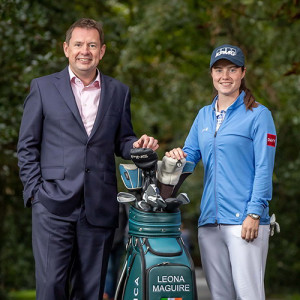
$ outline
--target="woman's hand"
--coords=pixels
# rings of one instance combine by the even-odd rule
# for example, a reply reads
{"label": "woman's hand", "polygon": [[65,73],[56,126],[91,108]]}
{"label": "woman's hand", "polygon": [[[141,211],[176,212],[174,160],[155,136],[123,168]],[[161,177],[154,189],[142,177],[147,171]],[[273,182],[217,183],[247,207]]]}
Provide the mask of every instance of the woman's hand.
{"label": "woman's hand", "polygon": [[187,157],[187,154],[180,148],[175,148],[169,151],[164,154],[168,157],[170,157],[174,159],[180,160]]}
{"label": "woman's hand", "polygon": [[258,234],[259,225],[260,221],[259,219],[256,220],[252,218],[249,216],[247,216],[242,225],[242,228],[241,237],[247,241],[248,243],[249,241],[251,242],[255,239],[257,238]]}

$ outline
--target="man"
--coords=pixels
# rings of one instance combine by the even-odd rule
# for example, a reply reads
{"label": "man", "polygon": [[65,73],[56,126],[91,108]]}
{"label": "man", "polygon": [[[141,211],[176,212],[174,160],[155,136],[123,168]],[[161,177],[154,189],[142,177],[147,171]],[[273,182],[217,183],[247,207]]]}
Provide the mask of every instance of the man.
{"label": "man", "polygon": [[156,139],[145,135],[137,139],[132,128],[130,110],[130,93],[128,87],[116,80],[100,73],[97,67],[99,62],[104,56],[106,48],[101,24],[91,19],[80,19],[67,30],[64,51],[70,65],[61,72],[32,80],[30,92],[25,101],[18,146],[18,155],[21,179],[24,186],[24,198],[25,206],[32,207],[32,224],[33,250],[36,266],[37,300],[51,300],[76,299],[93,300],[102,298],[108,259],[113,239],[115,229],[118,225],[117,187],[114,154],[129,160],[131,148],[150,148],[155,150],[159,147]]}

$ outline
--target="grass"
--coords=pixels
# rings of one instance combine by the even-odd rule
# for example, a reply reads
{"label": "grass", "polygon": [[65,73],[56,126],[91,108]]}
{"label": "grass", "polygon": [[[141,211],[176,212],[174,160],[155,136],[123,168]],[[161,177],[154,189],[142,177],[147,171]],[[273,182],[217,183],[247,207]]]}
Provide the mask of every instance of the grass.
{"label": "grass", "polygon": [[300,300],[300,294],[291,294],[289,295],[270,295],[268,298],[267,296],[267,300]]}
{"label": "grass", "polygon": [[9,296],[9,300],[35,300],[35,294],[36,296],[35,290],[23,290],[21,291],[15,291],[10,293]]}

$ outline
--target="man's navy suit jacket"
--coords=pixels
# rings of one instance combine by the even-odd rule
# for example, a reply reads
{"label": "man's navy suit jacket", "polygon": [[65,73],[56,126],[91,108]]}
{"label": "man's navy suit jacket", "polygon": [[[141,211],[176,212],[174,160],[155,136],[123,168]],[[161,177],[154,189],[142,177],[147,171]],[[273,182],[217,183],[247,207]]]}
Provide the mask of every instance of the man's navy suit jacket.
{"label": "man's navy suit jacket", "polygon": [[129,160],[131,146],[137,139],[132,129],[130,107],[130,92],[128,87],[117,80],[101,74],[101,93],[97,116],[90,137],[86,132],[72,91],[68,69],[66,67],[63,71],[32,80],[30,92],[25,101],[18,145],[18,155],[20,171],[20,177],[24,186],[24,201],[26,206],[30,206],[32,197],[42,203],[51,213],[61,216],[67,216],[84,200],[87,219],[93,226],[118,227],[118,221],[117,182],[115,168],[115,154]]}

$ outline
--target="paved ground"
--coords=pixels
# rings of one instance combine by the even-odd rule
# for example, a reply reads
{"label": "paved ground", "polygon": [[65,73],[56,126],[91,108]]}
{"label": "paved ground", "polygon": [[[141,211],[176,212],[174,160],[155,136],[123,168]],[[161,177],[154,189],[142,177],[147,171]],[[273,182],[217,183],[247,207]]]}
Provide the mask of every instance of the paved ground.
{"label": "paved ground", "polygon": [[211,300],[210,292],[207,286],[206,280],[205,279],[201,268],[196,268],[195,272],[196,276],[196,280],[198,297],[199,300]]}

